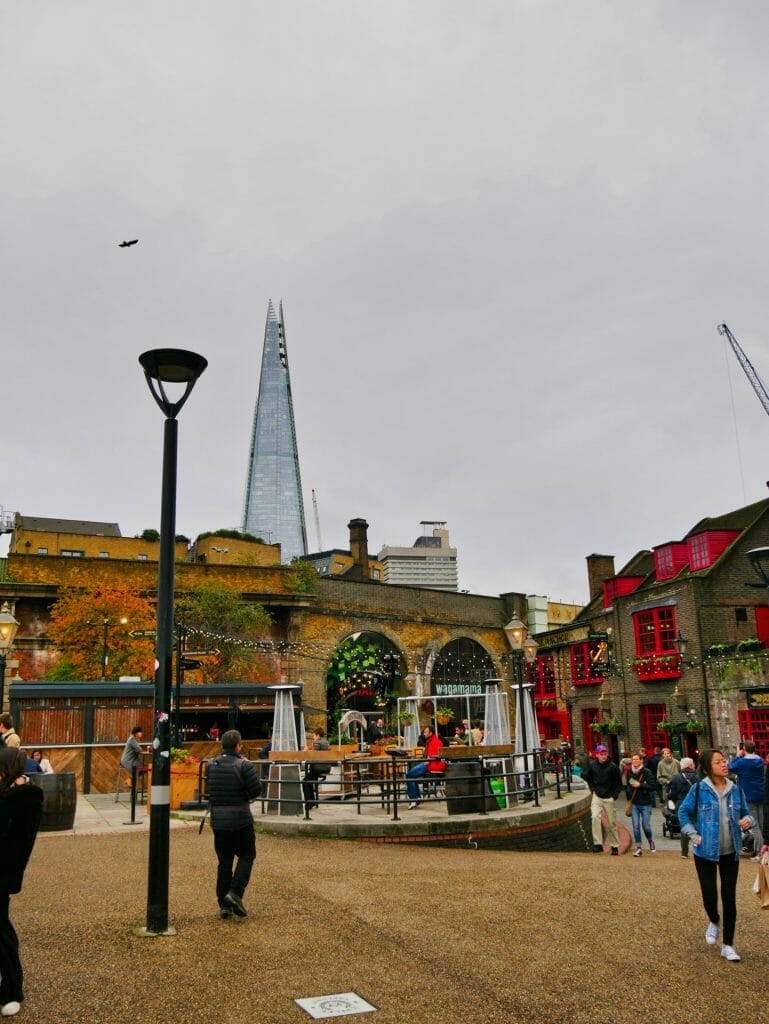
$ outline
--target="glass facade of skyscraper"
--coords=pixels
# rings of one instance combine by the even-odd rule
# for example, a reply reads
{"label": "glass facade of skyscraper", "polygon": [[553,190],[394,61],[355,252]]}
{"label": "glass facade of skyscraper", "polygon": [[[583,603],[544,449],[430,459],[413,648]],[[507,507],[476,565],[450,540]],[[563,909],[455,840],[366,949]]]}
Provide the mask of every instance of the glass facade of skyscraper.
{"label": "glass facade of skyscraper", "polygon": [[281,561],[288,563],[293,557],[307,554],[306,530],[286,345],[282,303],[277,316],[270,300],[266,322],[260,379],[252,432],[242,524],[243,530],[268,542],[281,544]]}

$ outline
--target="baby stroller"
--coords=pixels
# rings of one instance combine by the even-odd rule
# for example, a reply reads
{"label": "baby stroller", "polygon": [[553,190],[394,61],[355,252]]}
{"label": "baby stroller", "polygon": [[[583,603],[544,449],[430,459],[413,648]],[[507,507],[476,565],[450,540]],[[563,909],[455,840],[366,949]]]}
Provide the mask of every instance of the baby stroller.
{"label": "baby stroller", "polygon": [[663,823],[662,828],[663,836],[673,839],[680,837],[681,828],[677,812],[673,799],[666,799],[662,804]]}

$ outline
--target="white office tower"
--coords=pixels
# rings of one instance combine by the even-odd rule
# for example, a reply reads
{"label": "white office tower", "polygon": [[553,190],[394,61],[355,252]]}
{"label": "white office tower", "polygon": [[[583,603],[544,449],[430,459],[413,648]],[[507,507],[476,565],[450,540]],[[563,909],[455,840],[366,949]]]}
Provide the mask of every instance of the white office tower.
{"label": "white office tower", "polygon": [[449,534],[444,521],[421,521],[424,533],[419,536],[412,547],[400,547],[384,546],[377,557],[383,563],[384,583],[431,588],[449,591],[458,591],[457,550],[449,546]]}

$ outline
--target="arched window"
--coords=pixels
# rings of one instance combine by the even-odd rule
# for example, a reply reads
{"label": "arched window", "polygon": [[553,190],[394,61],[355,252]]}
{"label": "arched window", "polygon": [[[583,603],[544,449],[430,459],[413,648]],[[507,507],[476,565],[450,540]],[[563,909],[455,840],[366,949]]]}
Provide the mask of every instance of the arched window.
{"label": "arched window", "polygon": [[347,637],[334,651],[326,675],[328,709],[331,714],[338,707],[364,711],[383,709],[400,693],[405,661],[398,649],[386,636],[372,632],[360,632]]}
{"label": "arched window", "polygon": [[431,675],[432,690],[436,693],[435,684],[463,686],[471,684],[480,684],[484,680],[497,676],[492,659],[478,642],[470,638],[463,637],[452,641],[441,649],[433,665]]}

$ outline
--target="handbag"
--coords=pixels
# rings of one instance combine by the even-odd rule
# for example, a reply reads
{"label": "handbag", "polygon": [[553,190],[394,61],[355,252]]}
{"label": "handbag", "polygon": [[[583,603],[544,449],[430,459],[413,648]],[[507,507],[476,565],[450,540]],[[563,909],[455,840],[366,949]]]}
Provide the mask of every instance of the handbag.
{"label": "handbag", "polygon": [[625,808],[625,813],[628,817],[632,815],[632,809],[633,801],[638,790],[639,789],[635,788],[630,798],[628,798]]}

